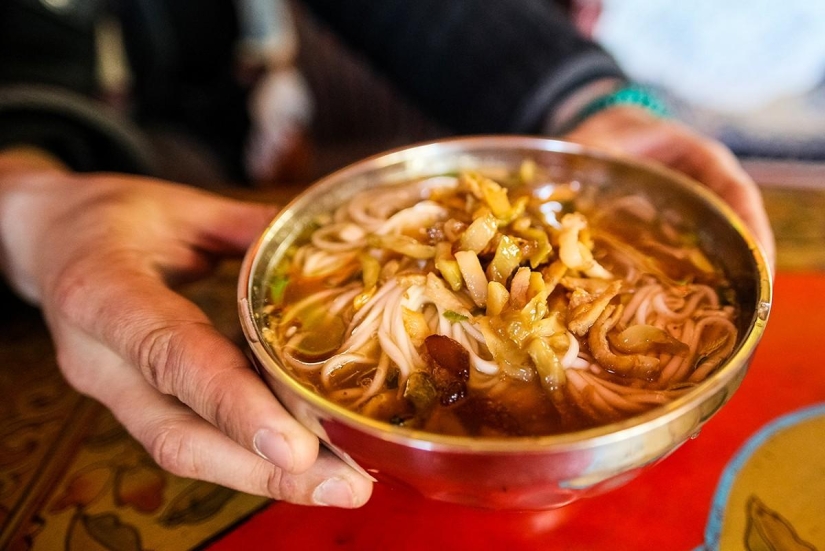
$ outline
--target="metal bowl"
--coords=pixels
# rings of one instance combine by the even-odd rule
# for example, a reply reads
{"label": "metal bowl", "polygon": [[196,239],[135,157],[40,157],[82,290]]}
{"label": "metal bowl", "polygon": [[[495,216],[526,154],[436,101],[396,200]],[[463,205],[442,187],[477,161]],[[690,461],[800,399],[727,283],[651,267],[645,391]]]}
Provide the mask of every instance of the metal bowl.
{"label": "metal bowl", "polygon": [[[738,388],[766,324],[771,304],[772,277],[763,253],[748,229],[726,204],[693,180],[661,167],[599,153],[574,144],[549,139],[512,136],[493,136],[448,139],[399,149],[358,162],[315,183],[280,212],[246,256],[239,281],[239,308],[242,325],[254,358],[266,382],[289,411],[345,461],[384,482],[406,485],[433,499],[497,509],[551,509],[621,485],[698,433],[705,422],[721,408]],[[730,359],[696,388],[672,402],[626,420],[580,432],[538,437],[482,438],[446,436],[398,427],[372,420],[331,403],[298,382],[277,360],[277,356],[262,337],[259,313],[265,302],[268,272],[316,215],[326,213],[363,189],[468,169],[517,169],[526,157],[547,168],[558,181],[576,180],[585,188],[594,186],[599,194],[643,192],[659,207],[679,214],[694,227],[704,249],[722,265],[742,302],[738,342]]]}

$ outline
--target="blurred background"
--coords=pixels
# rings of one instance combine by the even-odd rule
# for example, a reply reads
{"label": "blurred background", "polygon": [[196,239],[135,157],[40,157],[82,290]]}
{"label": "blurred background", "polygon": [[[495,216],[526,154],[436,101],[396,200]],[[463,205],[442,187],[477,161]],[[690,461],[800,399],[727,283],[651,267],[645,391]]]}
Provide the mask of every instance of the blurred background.
{"label": "blurred background", "polygon": [[[790,181],[809,186],[825,175],[821,165],[825,163],[825,0],[692,0],[688,2],[662,2],[658,0],[546,0],[565,10],[581,32],[602,44],[633,79],[659,91],[668,101],[675,116],[729,146],[761,179]],[[252,167],[246,167],[260,185],[311,179],[363,156],[398,145],[437,137],[448,133],[415,109],[359,57],[309,16],[296,0],[234,0],[239,12],[242,40],[238,50],[242,68],[251,82],[259,82],[250,107],[252,119],[260,122],[252,139]],[[128,63],[118,43],[117,28],[102,29],[101,72],[115,101],[129,86]],[[168,145],[175,148],[178,135]],[[40,0],[45,3],[65,0]]]}
{"label": "blurred background", "polygon": [[633,78],[659,88],[670,97],[680,118],[725,142],[741,156],[822,160],[825,156],[825,2],[805,0],[757,0],[745,2],[738,0],[694,0],[690,2],[666,3],[646,0],[578,0],[580,25],[607,48]]}
{"label": "blurred background", "polygon": [[[667,98],[676,117],[727,144],[761,180],[780,180],[797,185],[825,185],[825,73],[825,2],[813,0],[694,0],[690,2],[662,2],[658,0],[556,0],[582,30],[610,51],[633,79],[657,89]],[[314,105],[312,129],[313,142],[325,150],[321,171],[373,150],[441,135],[445,132],[411,107],[380,78],[367,69],[356,54],[347,51],[294,5],[295,23],[298,39],[297,63],[310,87]],[[343,135],[348,135],[346,151],[340,151],[335,142]]]}

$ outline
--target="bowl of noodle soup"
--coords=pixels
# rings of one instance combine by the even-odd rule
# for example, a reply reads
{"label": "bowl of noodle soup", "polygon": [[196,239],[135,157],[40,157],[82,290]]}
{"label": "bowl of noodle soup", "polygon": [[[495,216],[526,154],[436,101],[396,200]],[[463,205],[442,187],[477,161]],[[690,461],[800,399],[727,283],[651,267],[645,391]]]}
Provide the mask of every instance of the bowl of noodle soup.
{"label": "bowl of noodle soup", "polygon": [[239,284],[239,310],[243,328],[258,370],[285,407],[348,464],[385,483],[404,485],[435,499],[494,509],[549,509],[617,487],[694,436],[738,388],[768,320],[773,282],[763,252],[747,228],[725,203],[694,181],[659,166],[616,157],[558,140],[515,136],[480,136],[442,140],[395,150],[360,161],[313,184],[279,213],[245,257]]}

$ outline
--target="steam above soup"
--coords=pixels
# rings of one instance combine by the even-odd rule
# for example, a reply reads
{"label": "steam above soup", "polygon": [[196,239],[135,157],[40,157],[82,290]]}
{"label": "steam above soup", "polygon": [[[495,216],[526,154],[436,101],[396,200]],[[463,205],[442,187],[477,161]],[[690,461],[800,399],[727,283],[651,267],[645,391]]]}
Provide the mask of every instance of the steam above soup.
{"label": "steam above soup", "polygon": [[434,177],[362,192],[319,221],[271,271],[269,301],[263,312],[265,339],[299,380],[330,400],[359,413],[390,423],[437,433],[483,436],[542,435],[573,431],[626,418],[671,400],[706,378],[731,354],[737,339],[735,304],[727,280],[699,248],[695,237],[640,195],[606,199],[581,193],[576,183],[553,183],[534,162],[525,162],[517,174],[465,173]]}

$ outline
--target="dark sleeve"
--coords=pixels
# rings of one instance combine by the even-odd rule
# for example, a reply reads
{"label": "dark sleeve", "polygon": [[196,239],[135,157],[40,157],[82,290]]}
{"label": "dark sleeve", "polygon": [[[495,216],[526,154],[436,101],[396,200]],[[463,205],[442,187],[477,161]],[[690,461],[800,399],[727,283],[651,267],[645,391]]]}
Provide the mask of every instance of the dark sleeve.
{"label": "dark sleeve", "polygon": [[105,106],[86,97],[61,88],[27,84],[17,85],[0,85],[0,149],[18,146],[34,146],[47,151],[59,158],[74,170],[83,172],[98,171],[112,171],[147,175],[155,172],[156,161],[150,147],[145,142],[142,133]]}
{"label": "dark sleeve", "polygon": [[579,34],[563,11],[550,0],[304,0],[305,4],[351,46],[365,54],[377,70],[387,76],[426,111],[459,132],[538,132],[546,115],[569,93],[587,82],[608,77],[625,78],[615,61],[600,47]]}
{"label": "dark sleeve", "polygon": [[94,25],[99,2],[95,0],[68,2],[61,8],[49,8],[48,3],[37,0],[1,0],[0,5],[0,149],[21,145],[35,146],[48,150],[77,171],[110,170],[137,173],[151,173],[153,161],[137,130],[94,99],[96,90]]}

